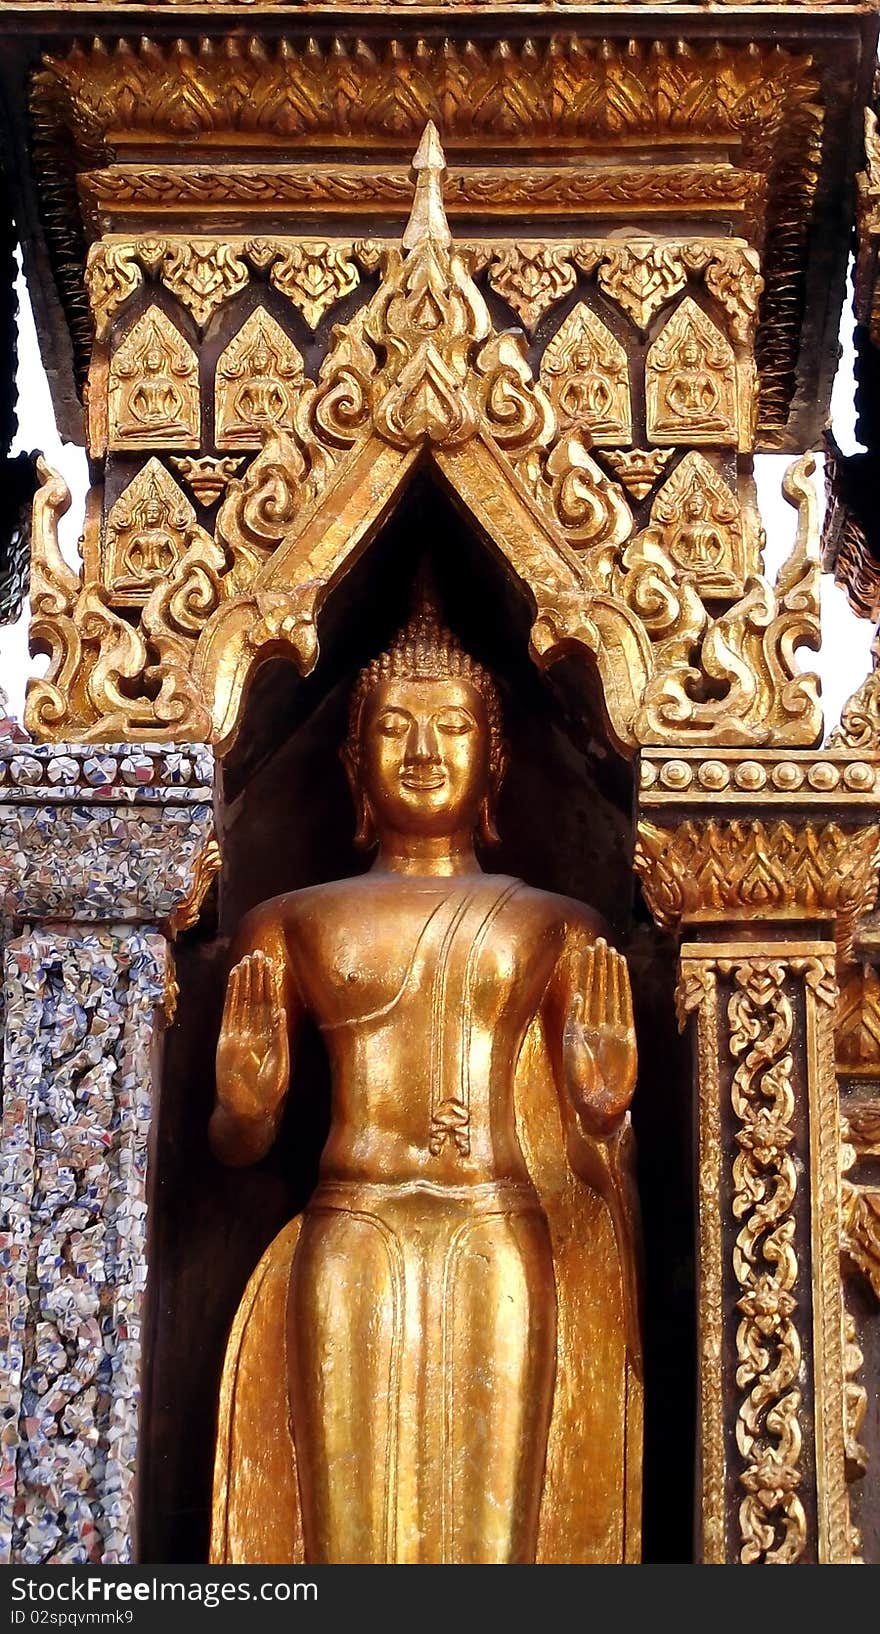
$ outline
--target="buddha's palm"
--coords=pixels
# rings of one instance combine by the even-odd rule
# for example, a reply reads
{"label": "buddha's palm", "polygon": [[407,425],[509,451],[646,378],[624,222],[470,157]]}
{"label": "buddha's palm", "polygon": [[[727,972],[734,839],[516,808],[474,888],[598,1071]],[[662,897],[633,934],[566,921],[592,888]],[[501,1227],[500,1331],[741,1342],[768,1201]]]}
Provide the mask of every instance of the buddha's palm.
{"label": "buddha's palm", "polygon": [[592,1105],[598,1113],[622,1115],[629,1103],[635,1086],[637,1058],[631,995],[625,959],[599,937],[594,944],[583,950],[566,1025],[566,1061],[573,1083],[580,1091],[587,1109]]}
{"label": "buddha's palm", "polygon": [[217,1083],[219,1103],[234,1116],[252,1119],[274,1117],[288,1086],[290,1064],[287,1020],[277,973],[270,959],[259,950],[244,957],[234,968],[230,975],[217,1054]]}

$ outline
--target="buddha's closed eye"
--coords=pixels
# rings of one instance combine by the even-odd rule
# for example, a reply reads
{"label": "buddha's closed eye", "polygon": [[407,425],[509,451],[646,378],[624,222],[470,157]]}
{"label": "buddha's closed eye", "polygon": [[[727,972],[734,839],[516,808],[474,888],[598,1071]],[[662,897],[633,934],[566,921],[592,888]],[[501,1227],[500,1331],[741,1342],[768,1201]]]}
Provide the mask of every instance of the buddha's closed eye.
{"label": "buddha's closed eye", "polygon": [[437,730],[448,735],[460,735],[470,732],[476,725],[474,718],[466,710],[445,710],[434,718],[434,724]]}

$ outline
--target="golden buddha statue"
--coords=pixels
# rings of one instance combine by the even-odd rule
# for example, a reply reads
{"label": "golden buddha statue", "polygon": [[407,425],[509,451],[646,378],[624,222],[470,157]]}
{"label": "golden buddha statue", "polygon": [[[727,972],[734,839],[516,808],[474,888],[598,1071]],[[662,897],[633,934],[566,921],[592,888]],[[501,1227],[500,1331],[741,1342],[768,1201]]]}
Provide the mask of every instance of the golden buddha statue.
{"label": "golden buddha statue", "polygon": [[465,652],[426,599],[386,652],[362,671],[354,691],[345,760],[357,811],[357,839],[378,851],[369,873],[276,897],[247,915],[236,938],[217,1055],[217,1099],[209,1133],[217,1157],[236,1166],[265,1155],[278,1130],[300,1019],[309,1012],[323,1032],[333,1075],[331,1124],[314,1193],[302,1214],[274,1241],[250,1282],[230,1338],[219,1413],[212,1560],[233,1563],[510,1563],[636,1559],[638,1553],[641,1414],[628,1109],[635,1082],[636,1052],[627,969],[586,906],[480,869],[474,842],[494,839],[493,809],[506,765],[499,697],[489,673]]}

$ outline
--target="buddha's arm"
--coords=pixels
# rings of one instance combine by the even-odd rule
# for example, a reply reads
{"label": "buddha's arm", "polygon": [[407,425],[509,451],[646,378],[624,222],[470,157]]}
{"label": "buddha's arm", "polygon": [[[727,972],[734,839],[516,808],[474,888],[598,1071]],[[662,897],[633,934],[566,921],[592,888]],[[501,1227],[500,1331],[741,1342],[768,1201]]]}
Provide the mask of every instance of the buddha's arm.
{"label": "buddha's arm", "polygon": [[209,1139],[215,1155],[226,1164],[240,1166],[258,1161],[269,1149],[275,1138],[289,1084],[291,1050],[301,1012],[281,927],[258,913],[245,919],[234,946],[216,1062],[216,1100],[209,1127]]}
{"label": "buddha's arm", "polygon": [[611,1214],[622,1276],[628,1353],[633,1367],[641,1374],[641,1334],[639,1285],[640,1244],[632,1130],[627,1112],[636,1082],[636,1045],[628,973],[625,960],[584,925],[571,928],[545,998],[543,1020],[567,1130],[566,1146],[573,1169],[603,1198]]}
{"label": "buddha's arm", "polygon": [[631,996],[626,961],[600,937],[595,939],[584,926],[570,930],[555,969],[544,1003],[545,1028],[559,1092],[585,1132],[595,1139],[606,1141],[620,1128],[632,1098],[636,1073],[636,1048]]}

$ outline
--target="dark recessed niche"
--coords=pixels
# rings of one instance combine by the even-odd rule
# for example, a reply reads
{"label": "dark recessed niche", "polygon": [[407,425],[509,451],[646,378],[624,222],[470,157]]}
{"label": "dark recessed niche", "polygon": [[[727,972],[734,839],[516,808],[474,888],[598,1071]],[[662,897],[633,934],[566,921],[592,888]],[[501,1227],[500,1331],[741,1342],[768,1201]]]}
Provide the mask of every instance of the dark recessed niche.
{"label": "dark recessed niche", "polygon": [[[168,1037],[155,1158],[145,1445],[142,1463],[141,1559],[173,1563],[207,1558],[212,1462],[220,1372],[228,1330],[248,1277],[269,1241],[309,1196],[329,1120],[329,1077],[321,1039],[314,1030],[303,1034],[285,1118],[274,1151],[252,1170],[225,1170],[211,1157],[206,1140],[229,939],[246,910],[274,894],[363,870],[371,861],[352,846],[353,812],[338,749],[346,734],[349,691],[359,668],[385,647],[408,614],[417,573],[427,559],[446,619],[467,648],[493,671],[501,689],[511,761],[497,816],[502,843],[482,858],[485,867],[594,904],[624,948],[633,936],[632,769],[610,746],[602,722],[598,682],[589,662],[569,657],[543,677],[528,654],[530,606],[497,554],[435,482],[418,475],[371,545],[331,596],[320,621],[321,656],[313,674],[302,680],[288,660],[273,657],[251,679],[238,738],[222,768],[217,810],[224,858],[216,922],[208,918],[179,945],[179,1019]],[[687,1089],[688,1075],[673,1029],[672,955],[651,924],[637,928],[631,962],[637,1008],[651,1040],[635,1122],[645,1126],[641,1164],[648,1246],[647,1309],[646,1556],[662,1560],[689,1559],[692,1492],[692,1290]]]}

